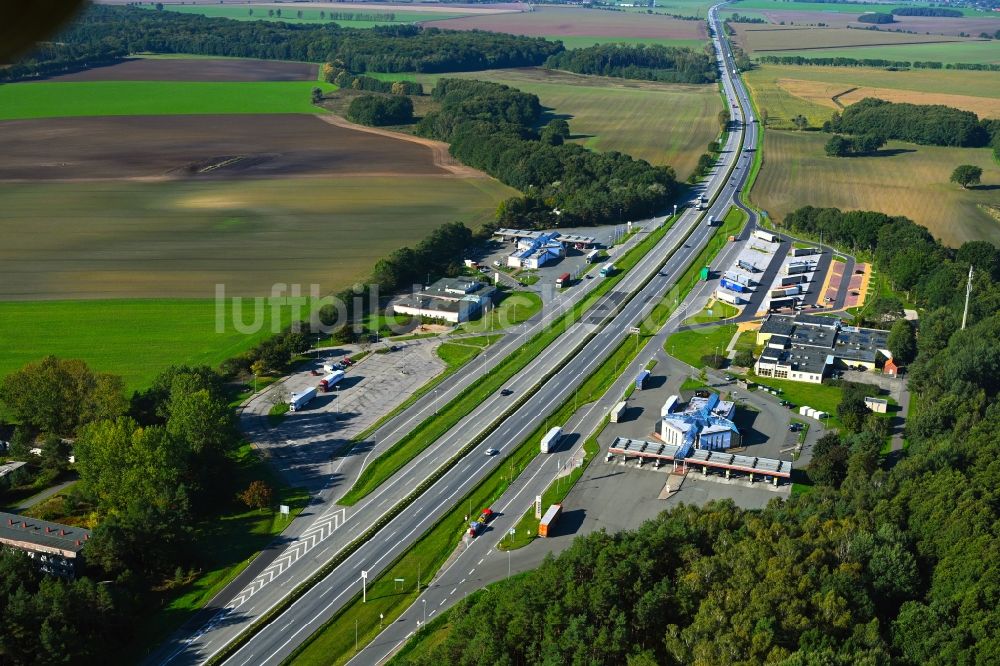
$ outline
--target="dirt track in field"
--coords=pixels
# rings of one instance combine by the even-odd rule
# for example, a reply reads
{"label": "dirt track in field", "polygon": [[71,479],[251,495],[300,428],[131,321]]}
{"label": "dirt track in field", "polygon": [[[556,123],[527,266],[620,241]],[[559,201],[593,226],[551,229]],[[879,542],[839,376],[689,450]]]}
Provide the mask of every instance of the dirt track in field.
{"label": "dirt track in field", "polygon": [[254,82],[316,80],[318,75],[318,65],[311,63],[248,59],[195,59],[179,58],[175,59],[129,58],[115,64],[52,77],[49,81],[183,81],[206,82]]}
{"label": "dirt track in field", "polygon": [[315,175],[394,175],[483,176],[480,172],[456,164],[447,153],[446,145],[391,132],[362,128],[332,117],[295,114],[252,115],[128,116],[32,119],[0,122],[0,181],[194,178],[273,177]]}

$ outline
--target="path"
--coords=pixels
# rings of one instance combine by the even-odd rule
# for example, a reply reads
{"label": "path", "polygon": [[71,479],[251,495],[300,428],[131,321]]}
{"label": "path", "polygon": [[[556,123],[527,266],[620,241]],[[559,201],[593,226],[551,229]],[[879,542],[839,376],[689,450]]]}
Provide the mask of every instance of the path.
{"label": "path", "polygon": [[8,510],[14,513],[19,513],[28,509],[52,497],[77,482],[78,478],[73,478],[46,489],[24,500],[19,504]]}

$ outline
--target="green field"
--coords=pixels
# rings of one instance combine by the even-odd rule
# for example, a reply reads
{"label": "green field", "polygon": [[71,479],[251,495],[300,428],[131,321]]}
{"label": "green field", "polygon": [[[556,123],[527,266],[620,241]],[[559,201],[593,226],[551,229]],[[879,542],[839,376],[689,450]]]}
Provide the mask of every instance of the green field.
{"label": "green field", "polygon": [[[357,8],[342,4],[333,4],[328,11],[312,8],[307,9],[277,8],[272,5],[228,5],[169,5],[164,8],[170,11],[239,20],[268,20],[299,24],[335,23],[349,28],[368,28],[377,25],[390,25],[451,18],[468,15],[460,11],[452,13],[427,12],[400,10],[395,7],[387,7],[383,9]],[[361,14],[394,14],[393,20],[362,21],[358,20],[346,21],[319,17],[322,10],[328,15],[333,12]],[[280,9],[282,16],[268,16],[268,9],[274,11]]]}
{"label": "green field", "polygon": [[0,120],[53,117],[113,115],[223,114],[322,113],[322,109],[311,104],[310,97],[312,88],[319,86],[327,93],[337,88],[329,84],[307,81],[262,82],[161,82],[127,81],[65,82],[29,82],[0,86]]}
{"label": "green field", "polygon": [[862,59],[869,58],[877,58],[904,61],[932,61],[946,63],[967,63],[1000,64],[1000,46],[997,41],[964,41],[924,44],[897,44],[874,46],[855,46],[836,48],[808,49],[774,51],[769,53],[781,56],[798,56],[810,58],[841,57]]}
{"label": "green field", "polygon": [[[890,142],[880,155],[848,158],[827,158],[822,148],[829,136],[818,132],[794,132],[769,130],[765,135],[765,163],[751,195],[755,204],[768,211],[772,219],[780,222],[786,214],[804,205],[831,206],[847,209],[874,210],[893,215],[903,215],[926,227],[947,245],[957,246],[966,241],[980,239],[1000,244],[1000,226],[981,206],[997,203],[996,188],[1000,186],[1000,168],[989,149],[953,148]],[[951,171],[960,164],[974,164],[983,168],[983,187],[965,190],[949,182]]]}
{"label": "green field", "polygon": [[[163,369],[174,364],[207,364],[212,366],[248,348],[271,333],[273,321],[271,307],[264,308],[264,324],[260,333],[247,335],[237,332],[230,321],[222,333],[216,333],[216,303],[211,300],[156,299],[152,300],[117,300],[0,302],[0,340],[4,341],[0,355],[0,377],[46,355],[83,359],[94,369],[123,376],[129,391],[145,387]],[[244,322],[253,320],[253,306],[249,303],[243,303]],[[290,311],[286,308],[283,317],[279,309],[280,324],[288,323]]]}
{"label": "green field", "polygon": [[671,335],[664,344],[664,348],[670,355],[695,368],[700,368],[704,365],[701,360],[702,356],[715,354],[717,349],[719,354],[724,356],[726,347],[736,333],[738,328],[734,323],[725,325],[713,326],[683,330]]}
{"label": "green field", "polygon": [[229,295],[269,295],[276,284],[300,284],[305,295],[313,283],[325,295],[364,279],[377,261],[402,245],[414,245],[438,225],[458,219],[474,228],[492,217],[498,203],[515,192],[493,179],[416,176],[338,176],[322,178],[300,177],[214,181],[27,183],[0,183],[0,203],[6,223],[0,227],[0,298],[214,297],[216,284],[224,284]]}
{"label": "green field", "polygon": [[429,89],[441,77],[472,78],[505,84],[537,95],[550,114],[567,118],[575,141],[595,151],[619,151],[655,164],[673,166],[681,180],[686,178],[709,143],[717,138],[719,131],[717,116],[723,107],[717,87],[705,85],[663,84],[575,74],[538,68],[524,68],[438,75],[402,74],[378,74],[379,79],[392,80],[410,78],[421,81]]}

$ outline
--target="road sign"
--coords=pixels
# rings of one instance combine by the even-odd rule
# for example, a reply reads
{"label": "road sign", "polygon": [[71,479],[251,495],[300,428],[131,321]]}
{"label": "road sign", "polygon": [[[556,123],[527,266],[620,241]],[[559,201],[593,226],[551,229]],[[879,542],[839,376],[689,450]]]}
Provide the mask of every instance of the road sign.
{"label": "road sign", "polygon": [[279,507],[279,511],[281,515],[289,515],[290,511],[290,507],[287,505],[280,505]]}
{"label": "road sign", "polygon": [[542,506],[542,499],[541,495],[537,495],[535,501],[535,517],[540,520],[542,516],[541,510]]}
{"label": "road sign", "polygon": [[514,527],[513,527],[509,529],[509,534],[510,536],[514,536],[516,531]]}
{"label": "road sign", "polygon": [[640,334],[641,330],[639,327],[630,327],[629,332],[631,334]]}
{"label": "road sign", "polygon": [[362,570],[361,574],[362,578],[367,579],[368,575],[368,571],[364,570]]}
{"label": "road sign", "polygon": [[395,577],[394,582],[401,583],[405,582],[405,579],[403,578],[396,578]]}

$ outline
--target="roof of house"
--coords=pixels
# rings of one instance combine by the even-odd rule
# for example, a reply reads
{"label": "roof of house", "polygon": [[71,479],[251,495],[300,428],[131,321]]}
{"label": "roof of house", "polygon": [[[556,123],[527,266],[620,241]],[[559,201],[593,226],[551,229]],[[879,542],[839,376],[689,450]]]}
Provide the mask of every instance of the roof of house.
{"label": "roof of house", "polygon": [[79,553],[90,538],[91,532],[85,529],[26,517],[16,514],[0,512],[0,542],[9,543],[14,542],[31,544],[42,549],[57,550],[74,554]]}

